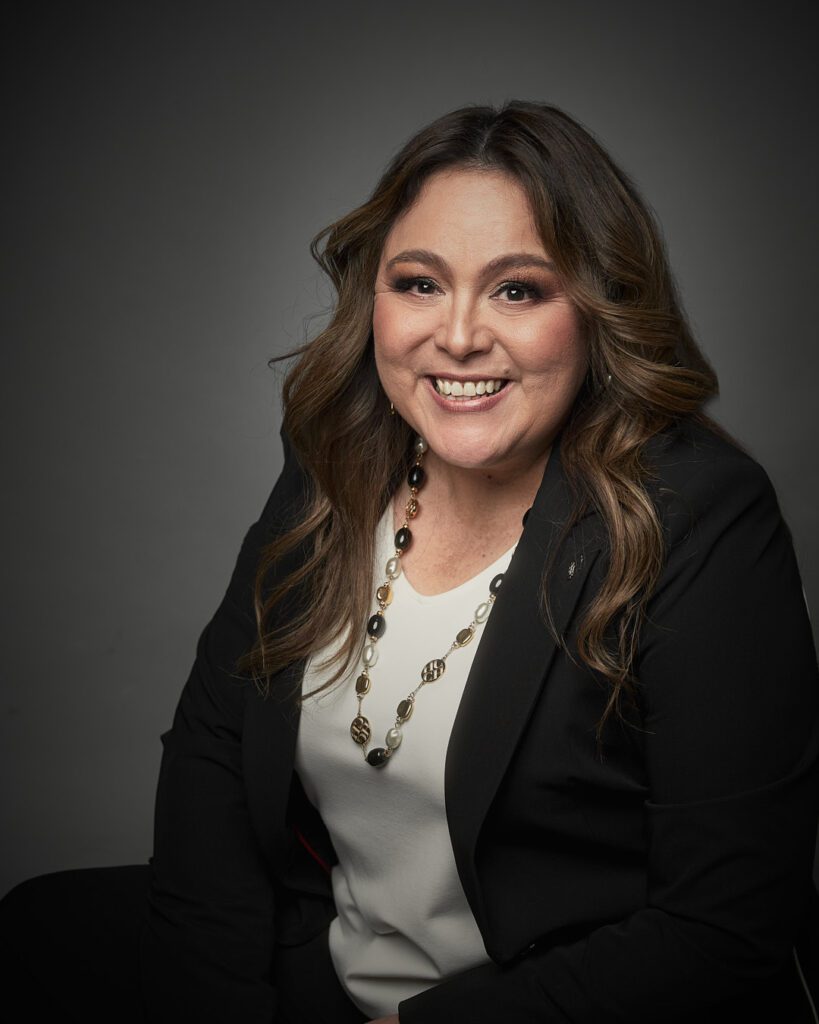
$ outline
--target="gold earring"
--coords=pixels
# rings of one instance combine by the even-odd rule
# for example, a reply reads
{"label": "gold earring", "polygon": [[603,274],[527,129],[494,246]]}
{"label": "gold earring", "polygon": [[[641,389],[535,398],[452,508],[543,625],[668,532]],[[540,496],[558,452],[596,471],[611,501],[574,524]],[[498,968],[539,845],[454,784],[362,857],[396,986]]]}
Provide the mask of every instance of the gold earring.
{"label": "gold earring", "polygon": [[395,415],[395,409],[394,404],[391,400],[390,405],[390,415],[393,416]]}

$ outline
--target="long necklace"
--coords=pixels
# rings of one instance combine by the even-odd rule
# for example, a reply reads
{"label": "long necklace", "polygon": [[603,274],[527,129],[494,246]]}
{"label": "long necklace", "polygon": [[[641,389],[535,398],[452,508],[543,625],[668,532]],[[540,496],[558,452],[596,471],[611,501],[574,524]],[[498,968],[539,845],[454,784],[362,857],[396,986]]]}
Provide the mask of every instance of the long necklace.
{"label": "long necklace", "polygon": [[446,661],[453,652],[468,645],[474,637],[478,626],[488,618],[505,574],[497,574],[490,582],[488,598],[476,608],[471,622],[457,633],[448,650],[440,657],[428,661],[421,670],[419,684],[398,704],[394,724],[386,733],[385,746],[367,750],[372,731],[369,720],[362,713],[363,700],[371,688],[371,671],[378,658],[377,643],[386,631],[385,611],[391,602],[394,582],[401,574],[400,559],[411,543],[413,537],[408,523],[418,514],[420,506],[417,497],[427,478],[421,463],[428,446],[424,438],[417,436],[414,443],[415,460],[406,477],[411,492],[405,506],[403,524],[395,535],[395,553],[387,562],[385,568],[386,579],[376,590],[377,610],[367,622],[367,642],[362,651],[362,669],[355,682],[358,711],[350,726],[351,739],[363,750],[365,762],[374,767],[383,767],[400,746],[403,738],[402,726],[411,718],[417,696],[422,687],[440,679],[446,670]]}

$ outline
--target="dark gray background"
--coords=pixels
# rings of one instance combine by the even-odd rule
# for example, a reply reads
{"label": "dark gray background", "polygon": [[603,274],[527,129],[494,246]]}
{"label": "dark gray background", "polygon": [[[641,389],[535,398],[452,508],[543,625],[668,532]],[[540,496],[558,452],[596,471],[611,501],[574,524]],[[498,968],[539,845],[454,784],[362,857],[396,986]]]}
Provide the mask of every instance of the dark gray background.
{"label": "dark gray background", "polygon": [[223,594],[243,533],[258,514],[280,468],[278,380],[265,363],[324,324],[331,295],[309,257],[308,241],[320,228],[365,199],[390,155],[421,125],[460,104],[522,98],[556,102],[589,126],[637,181],[660,217],[688,311],[723,384],[715,412],[769,470],[793,534],[814,619],[818,605],[814,399],[817,384],[813,119],[815,20],[809,3],[521,3],[296,5],[140,3],[22,5],[5,46],[5,220],[3,350],[5,594],[1,732],[2,784],[0,892],[25,876],[61,868],[146,861],[162,732],[168,727],[201,630]]}

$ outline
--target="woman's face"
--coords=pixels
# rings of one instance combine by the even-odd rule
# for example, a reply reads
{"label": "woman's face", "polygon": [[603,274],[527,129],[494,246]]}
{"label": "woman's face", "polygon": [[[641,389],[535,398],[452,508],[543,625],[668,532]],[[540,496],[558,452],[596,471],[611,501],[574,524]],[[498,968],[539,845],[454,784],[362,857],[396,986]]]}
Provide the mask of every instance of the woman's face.
{"label": "woman's face", "polygon": [[457,169],[437,172],[428,179],[416,202],[393,225],[382,250],[375,290],[373,326],[376,363],[382,386],[398,412],[427,441],[432,452],[451,465],[470,469],[522,471],[546,455],[576,396],[586,372],[586,351],[578,314],[566,295],[536,231],[526,194],[514,178],[500,172]]}

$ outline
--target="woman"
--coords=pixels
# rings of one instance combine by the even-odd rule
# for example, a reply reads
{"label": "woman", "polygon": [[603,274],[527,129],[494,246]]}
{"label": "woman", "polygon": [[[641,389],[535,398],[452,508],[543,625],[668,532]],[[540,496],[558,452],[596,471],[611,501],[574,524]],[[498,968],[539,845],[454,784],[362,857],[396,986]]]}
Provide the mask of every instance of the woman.
{"label": "woman", "polygon": [[702,412],[717,382],[685,323],[653,220],[629,181],[585,130],[553,106],[514,101],[499,109],[471,105],[423,128],[394,158],[368,202],[317,236],[312,250],[339,292],[332,324],[301,350],[284,387],[284,470],[244,542],[224,600],[200,638],[196,660],[164,743],[151,867],[67,873],[26,882],[9,896],[7,916],[35,920],[45,904],[90,890],[121,923],[130,897],[139,959],[123,967],[151,1021],[259,1021],[497,1022],[816,1021],[816,893],[811,877],[819,800],[819,697],[815,651],[790,537],[765,471]]}

